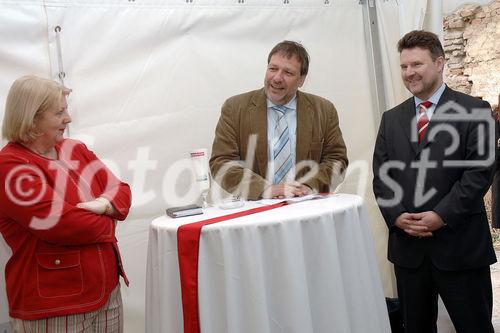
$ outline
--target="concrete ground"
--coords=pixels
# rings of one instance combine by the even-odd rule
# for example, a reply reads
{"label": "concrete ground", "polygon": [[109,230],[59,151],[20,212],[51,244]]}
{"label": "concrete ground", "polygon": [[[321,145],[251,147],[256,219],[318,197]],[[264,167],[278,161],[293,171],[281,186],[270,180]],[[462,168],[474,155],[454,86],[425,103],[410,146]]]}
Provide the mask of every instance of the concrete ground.
{"label": "concrete ground", "polygon": [[[497,249],[496,254],[498,262],[491,266],[491,272],[493,291],[493,313],[492,322],[496,333],[500,333],[500,251]],[[452,324],[442,302],[441,301],[439,305],[438,328],[438,333],[454,333],[456,332]]]}

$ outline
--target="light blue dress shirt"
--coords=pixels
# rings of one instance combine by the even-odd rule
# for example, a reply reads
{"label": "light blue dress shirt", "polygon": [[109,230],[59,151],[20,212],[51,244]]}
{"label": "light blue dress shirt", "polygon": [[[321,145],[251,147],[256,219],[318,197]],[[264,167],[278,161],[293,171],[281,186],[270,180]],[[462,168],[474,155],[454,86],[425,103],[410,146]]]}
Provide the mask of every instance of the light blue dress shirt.
{"label": "light blue dress shirt", "polygon": [[[426,111],[427,116],[429,120],[430,121],[435,110],[438,102],[446,87],[445,83],[441,83],[443,84],[436,90],[432,96],[428,99],[427,100],[433,103]],[[418,119],[419,113],[419,104],[425,101],[415,96],[414,97],[414,98],[416,114],[417,119]]]}
{"label": "light blue dress shirt", "polygon": [[[274,175],[274,159],[272,158],[274,155],[273,146],[274,138],[274,130],[273,130],[277,123],[278,118],[275,110],[270,109],[276,105],[267,98],[267,121],[268,157],[268,168],[267,179],[272,180]],[[296,134],[297,120],[296,111],[297,105],[296,96],[294,96],[291,101],[284,105],[284,106],[288,108],[285,114],[288,126],[291,152],[292,164],[291,174],[295,174],[296,150]]]}

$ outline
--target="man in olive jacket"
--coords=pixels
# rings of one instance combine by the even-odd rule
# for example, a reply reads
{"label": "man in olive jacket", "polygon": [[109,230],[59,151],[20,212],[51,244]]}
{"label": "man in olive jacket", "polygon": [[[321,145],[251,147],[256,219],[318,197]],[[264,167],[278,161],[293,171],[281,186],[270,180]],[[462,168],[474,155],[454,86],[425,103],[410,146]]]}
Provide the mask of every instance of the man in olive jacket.
{"label": "man in olive jacket", "polygon": [[[339,126],[338,116],[334,105],[329,101],[318,96],[298,91],[303,84],[308,71],[309,57],[303,46],[295,42],[285,41],[276,45],[269,54],[264,88],[231,97],[224,103],[215,134],[210,162],[211,174],[223,188],[234,195],[253,200],[261,198],[279,198],[300,196],[316,192],[330,192],[342,179],[342,174],[348,163],[345,146]],[[280,156],[287,148],[289,153],[283,159],[287,163],[279,164]],[[276,131],[282,124],[286,124],[281,132]]]}

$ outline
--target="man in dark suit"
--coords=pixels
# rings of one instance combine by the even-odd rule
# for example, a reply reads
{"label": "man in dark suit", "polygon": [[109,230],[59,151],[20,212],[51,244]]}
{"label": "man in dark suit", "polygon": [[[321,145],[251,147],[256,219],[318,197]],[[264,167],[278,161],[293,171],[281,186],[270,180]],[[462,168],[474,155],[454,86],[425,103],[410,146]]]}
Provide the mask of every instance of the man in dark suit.
{"label": "man in dark suit", "polygon": [[336,184],[340,183],[342,171],[346,168],[348,163],[346,150],[339,124],[337,111],[331,102],[321,97],[298,91],[305,81],[309,65],[309,55],[301,44],[291,41],[283,41],[275,46],[268,55],[268,64],[263,88],[231,97],[224,103],[215,133],[210,164],[212,175],[223,188],[235,195],[254,200],[261,198],[278,198],[300,196],[315,192],[327,192]]}
{"label": "man in dark suit", "polygon": [[490,116],[490,108],[488,103],[448,88],[443,82],[444,52],[438,37],[432,33],[424,31],[411,31],[398,42],[402,78],[406,87],[414,96],[383,114],[375,146],[373,166],[374,176],[373,187],[376,198],[389,230],[388,258],[394,264],[401,307],[406,332],[424,333],[436,332],[437,300],[440,295],[449,313],[457,332],[494,332],[491,324],[492,306],[492,289],[489,265],[496,262],[483,201],[483,197],[491,182],[494,160],[494,124]]}

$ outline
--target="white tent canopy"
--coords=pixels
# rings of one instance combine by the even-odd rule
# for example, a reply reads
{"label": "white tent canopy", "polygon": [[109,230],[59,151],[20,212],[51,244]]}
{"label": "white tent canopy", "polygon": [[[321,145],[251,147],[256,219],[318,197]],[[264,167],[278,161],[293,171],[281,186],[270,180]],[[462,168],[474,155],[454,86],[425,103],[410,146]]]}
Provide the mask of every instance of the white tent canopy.
{"label": "white tent canopy", "polygon": [[[131,288],[122,288],[125,306],[126,332],[140,332],[144,330],[145,265],[149,222],[156,216],[163,214],[166,207],[190,202],[197,197],[187,159],[189,150],[202,147],[210,148],[221,105],[229,96],[262,87],[268,51],[278,42],[287,39],[303,42],[311,56],[310,70],[303,90],[330,99],[337,107],[350,162],[347,179],[340,190],[365,196],[370,215],[385,292],[392,296],[394,288],[390,266],[386,259],[386,228],[374,203],[371,191],[371,160],[380,111],[402,101],[406,93],[400,81],[395,44],[403,32],[422,27],[433,2],[412,1],[409,9],[407,1],[339,0],[79,0],[18,1],[0,0],[0,115],[2,119],[6,95],[12,82],[21,75],[34,74],[58,80],[63,77],[65,85],[73,89],[69,99],[69,108],[73,121],[70,126],[70,137],[82,140],[122,178],[133,187],[133,205],[129,218],[117,229],[126,271],[131,281]],[[4,276],[0,280],[0,326],[8,320]],[[0,268],[4,266],[11,252],[4,242],[0,242]]]}

